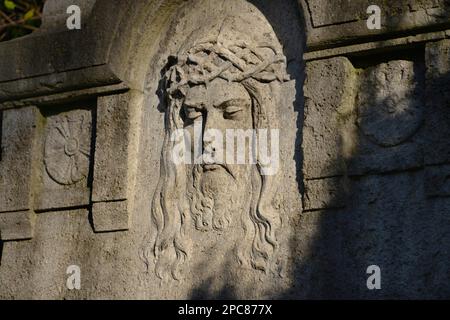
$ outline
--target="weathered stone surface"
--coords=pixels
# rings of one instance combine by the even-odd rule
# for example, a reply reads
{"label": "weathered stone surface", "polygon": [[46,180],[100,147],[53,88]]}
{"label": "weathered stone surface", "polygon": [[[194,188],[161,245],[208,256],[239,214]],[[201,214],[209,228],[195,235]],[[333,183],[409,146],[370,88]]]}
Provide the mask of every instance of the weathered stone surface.
{"label": "weathered stone surface", "polygon": [[443,11],[446,7],[446,0],[425,0],[421,1],[401,0],[387,3],[381,0],[337,0],[333,1],[321,0],[306,0],[312,13],[311,17],[315,28],[335,24],[341,24],[347,22],[351,22],[359,20],[367,19],[368,14],[366,12],[368,7],[372,5],[379,5],[387,19],[393,19],[394,16],[400,16],[420,11],[428,11],[430,15],[432,11],[427,10],[440,9]]}
{"label": "weathered stone surface", "polygon": [[67,8],[72,5],[77,5],[80,9],[82,26],[81,27],[82,29],[87,27],[87,22],[92,9],[96,1],[97,0],[50,0],[45,3],[44,7],[43,16],[43,22],[39,32],[54,32],[63,31],[67,30],[67,17],[69,16],[67,13]]}
{"label": "weathered stone surface", "polygon": [[[55,10],[60,10],[65,7],[57,0],[48,3],[50,18],[44,17],[44,28],[28,37],[2,43],[0,47],[0,78],[2,82],[0,89],[0,102],[48,94],[53,94],[75,89],[98,87],[123,83],[125,88],[143,89],[147,67],[135,66],[134,61],[142,61],[148,59],[154,44],[167,26],[170,15],[185,1],[181,0],[164,0],[164,5],[155,5],[155,1],[115,0],[81,0],[74,1],[70,4],[81,4],[83,20],[81,25],[87,25],[80,30],[67,30],[64,26],[61,13],[56,14]],[[146,30],[144,38],[138,30]]]}
{"label": "weathered stone surface", "polygon": [[304,210],[335,209],[345,207],[346,203],[346,192],[345,183],[342,177],[337,178],[329,178],[314,180],[309,180],[305,181],[305,187]]}
{"label": "weathered stone surface", "polygon": [[102,97],[98,99],[97,118],[96,139],[93,194],[91,199],[95,202],[118,200],[124,200],[130,197],[130,194],[133,190],[133,185],[135,176],[136,158],[138,143],[138,134],[140,127],[140,112],[142,109],[142,95],[136,91],[122,94]]}
{"label": "weathered stone surface", "polygon": [[369,141],[363,138],[358,141],[359,145],[357,151],[352,157],[348,158],[347,163],[348,168],[347,174],[353,176],[353,175],[358,176],[368,174],[376,174],[410,170],[424,167],[423,166],[423,152],[422,145],[416,141],[408,142],[395,147],[385,148],[374,145]]}
{"label": "weathered stone surface", "polygon": [[[174,18],[170,31],[165,34],[156,30],[162,38],[171,39],[166,47],[163,40],[129,69],[149,73],[143,103],[130,98],[133,94],[105,95],[98,99],[92,195],[92,216],[85,210],[46,210],[38,215],[35,239],[28,243],[9,242],[4,244],[0,277],[1,297],[87,298],[92,297],[184,298],[207,297],[268,297],[280,294],[289,286],[289,224],[279,227],[279,220],[285,220],[301,211],[297,176],[300,139],[297,134],[297,112],[301,111],[301,78],[301,29],[292,27],[281,11],[271,17],[283,34],[276,34],[271,25],[256,8],[245,1],[233,1],[233,6],[221,6],[222,2],[209,0],[183,6]],[[235,167],[241,192],[233,191],[233,180],[220,170],[211,170],[207,190],[199,188],[198,195],[210,196],[209,187],[222,188],[222,192],[217,192],[213,223],[207,231],[199,231],[193,220],[210,221],[207,208],[202,208],[202,217],[195,216],[195,212],[188,212],[183,225],[191,246],[182,279],[170,282],[159,290],[152,244],[155,237],[164,238],[166,233],[159,234],[151,215],[151,198],[158,195],[157,182],[166,180],[161,170],[160,154],[164,147],[164,135],[169,130],[164,124],[163,107],[169,92],[156,90],[160,84],[161,72],[170,55],[177,55],[196,46],[194,41],[183,47],[187,32],[195,32],[192,41],[221,30],[227,42],[218,44],[234,49],[234,55],[244,61],[245,69],[252,77],[232,80],[233,90],[228,90],[221,77],[247,74],[235,66],[209,83],[211,96],[221,99],[228,94],[241,94],[240,107],[250,101],[255,111],[265,111],[259,117],[261,129],[264,125],[282,130],[279,177],[273,182],[284,182],[276,189],[270,178],[258,174],[245,180],[244,174],[252,173],[251,166]],[[270,231],[263,221],[258,223],[263,231],[248,228],[248,232],[264,232],[267,239],[255,245],[239,221],[241,216],[247,223],[252,224],[251,211],[236,203],[237,210],[233,211],[231,224],[218,231],[221,215],[231,211],[228,195],[248,203],[249,198],[258,199],[259,193],[246,187],[252,182],[257,190],[264,178],[264,193],[260,200],[261,215],[270,219]],[[66,289],[66,267],[72,264],[79,265],[83,274],[82,290],[70,292]],[[287,39],[292,37],[294,29],[299,40],[290,44],[286,55],[276,37]],[[245,247],[243,259],[248,260],[248,269],[240,265],[234,250],[239,245]],[[136,193],[130,193],[133,160],[138,167]],[[44,109],[56,114],[65,106],[56,99]],[[170,225],[174,207],[182,204],[167,193],[171,215],[164,225]],[[244,36],[250,40],[239,50],[231,44]],[[223,29],[213,26],[225,15],[231,17]],[[8,277],[15,269],[27,270],[20,279]],[[251,263],[252,246],[265,252],[254,256],[255,263]],[[137,213],[129,216],[129,206],[134,199]],[[275,4],[264,2],[265,11],[274,12]],[[218,118],[215,123],[221,126],[233,121]],[[152,60],[148,53],[156,51],[156,46],[162,50]],[[284,8],[296,8],[295,3],[284,1]],[[143,112],[141,126],[135,124],[139,112]],[[35,279],[32,288],[27,289],[24,282]],[[267,274],[261,273],[264,263],[267,259]],[[274,250],[268,240],[275,241],[278,250]],[[246,119],[250,120],[253,112],[246,111]],[[272,49],[256,45],[270,43]],[[83,106],[78,102],[73,104],[76,110]],[[151,37],[146,34],[141,41],[149,41]],[[257,281],[261,282],[256,291],[253,283]],[[253,69],[255,65],[263,66],[267,62],[267,67]],[[127,229],[127,232],[102,232]],[[149,61],[154,72],[147,71]],[[140,144],[138,149],[132,149],[135,142]],[[224,63],[234,56],[224,56]],[[127,69],[126,63],[122,61],[121,68]],[[287,67],[287,59],[295,63]],[[288,82],[287,70],[292,74]],[[172,269],[166,268],[170,278]],[[195,31],[204,23],[203,30]],[[251,96],[252,90],[256,90],[256,96]],[[136,142],[133,129],[139,137]],[[283,122],[282,128],[278,123],[281,118]]]}
{"label": "weathered stone surface", "polygon": [[397,50],[401,51],[406,47],[404,46],[416,47],[430,42],[442,40],[449,37],[449,31],[434,31],[436,32],[422,33],[385,40],[381,40],[359,43],[336,47],[331,47],[323,50],[307,52],[303,56],[306,61],[313,60],[336,57],[337,56],[355,56],[355,57],[367,55],[372,55],[379,56]]}
{"label": "weathered stone surface", "polygon": [[[143,299],[151,291],[144,288],[151,288],[151,283],[144,281],[143,289],[138,291],[129,289],[139,287],[139,277],[145,281],[145,271],[140,260],[134,258],[136,251],[129,249],[137,245],[136,239],[125,233],[94,233],[89,223],[89,210],[82,209],[78,210],[56,211],[37,215],[34,237],[32,241],[7,242],[3,243],[3,252],[0,270],[0,277],[1,297],[7,299],[87,299],[93,296],[106,299],[125,297]],[[81,270],[81,290],[69,290],[67,286],[67,268],[71,265],[78,265]],[[20,276],[12,277],[17,272]]]}
{"label": "weathered stone surface", "polygon": [[[304,174],[307,179],[336,176],[344,174],[355,175],[374,173],[383,173],[418,168],[423,165],[422,140],[421,128],[424,122],[425,105],[424,98],[424,72],[422,63],[403,60],[395,60],[369,67],[359,72],[356,79],[356,72],[346,74],[335,72],[337,64],[329,63],[334,59],[307,63],[308,76],[305,85],[305,117],[303,147],[304,159]],[[349,70],[354,70],[350,63],[347,63]],[[323,80],[314,81],[315,77],[322,77]]]}
{"label": "weathered stone surface", "polygon": [[[92,200],[95,204],[92,211],[94,223],[95,231],[111,231],[128,229],[128,222],[133,209],[135,180],[137,172],[137,156],[143,96],[137,92],[130,92],[122,94],[102,97],[98,100],[97,118],[96,146]],[[110,219],[105,215],[111,214]]]}
{"label": "weathered stone surface", "polygon": [[[43,27],[29,37],[0,44],[0,108],[3,114],[0,162],[0,199],[8,211],[0,214],[0,298],[66,299],[307,298],[449,298],[449,181],[448,122],[449,44],[443,39],[449,36],[448,1],[386,1],[206,0],[79,0],[83,13],[82,31],[64,31],[64,8],[70,2],[47,0]],[[235,165],[215,163],[217,148],[210,148],[212,141],[203,141],[208,163],[171,163],[175,142],[170,135],[177,129],[190,129],[201,119],[200,136],[205,136],[206,129],[279,129],[279,162],[273,174],[264,175],[265,161]],[[382,5],[383,29],[376,31],[367,30],[365,9],[370,4]],[[367,266],[378,265],[382,273],[382,290],[367,290]],[[68,290],[66,269],[73,264],[81,268],[81,290]],[[64,129],[60,124],[79,124],[77,143]],[[83,128],[82,114],[89,114],[89,129]],[[308,63],[303,65],[304,44],[308,44]],[[6,153],[4,148],[18,150],[23,157]],[[36,147],[32,147],[30,132],[34,132]],[[36,111],[36,120],[27,112]]]}
{"label": "weathered stone surface", "polygon": [[0,115],[0,217],[0,238],[5,241],[8,240],[19,240],[32,238],[33,232],[34,213],[32,210],[31,198],[32,200],[32,188],[34,179],[33,170],[33,160],[36,149],[36,140],[39,134],[40,120],[40,115],[38,110],[34,107],[20,109],[3,111]]}
{"label": "weathered stone surface", "polygon": [[32,188],[32,171],[33,153],[35,149],[36,140],[38,136],[39,116],[39,111],[33,107],[3,111],[0,119],[2,119],[1,134],[0,175],[0,212],[8,212],[26,210],[31,208],[30,203]]}
{"label": "weathered stone surface", "polygon": [[356,114],[349,118],[349,127],[357,126],[351,130],[352,135],[353,152],[347,161],[348,175],[359,175],[373,173],[382,173],[412,169],[423,166],[423,154],[422,147],[424,116],[426,110],[424,96],[424,72],[422,63],[404,60],[394,60],[387,63],[382,63],[365,69],[360,76],[358,93],[355,100]]}
{"label": "weathered stone surface", "polygon": [[[281,46],[272,28],[262,15],[253,14],[245,2],[233,1],[234,6],[217,11],[229,17],[220,23],[215,19],[205,20],[203,28],[193,31],[188,41],[184,42],[176,55],[168,58],[169,63],[162,72],[161,91],[161,108],[165,111],[166,123],[164,143],[161,153],[161,173],[152,204],[152,218],[156,226],[156,236],[154,242],[148,244],[155,256],[155,274],[162,279],[179,277],[184,272],[178,269],[185,260],[195,256],[194,252],[204,250],[205,236],[212,241],[207,245],[220,256],[233,256],[230,268],[247,268],[266,271],[271,270],[274,266],[278,241],[276,235],[281,229],[281,212],[272,205],[277,186],[280,164],[277,160],[266,163],[260,152],[267,154],[267,149],[257,153],[253,163],[247,160],[241,163],[220,159],[219,154],[231,153],[234,159],[241,154],[247,154],[247,146],[234,146],[214,144],[207,135],[213,130],[226,140],[229,130],[243,130],[255,133],[259,148],[267,137],[258,130],[265,130],[271,134],[280,131],[281,85],[291,79],[287,73],[286,59]],[[172,157],[175,149],[174,135],[182,127],[186,130],[182,134],[199,135],[202,156],[195,155],[195,142],[187,147],[183,154],[194,155],[194,159],[178,161]],[[184,239],[183,231],[193,233],[192,238]],[[199,250],[183,250],[190,243]],[[278,144],[277,138],[272,138],[271,143]],[[251,207],[255,205],[260,208],[256,212]],[[198,125],[201,132],[196,133]]]}
{"label": "weathered stone surface", "polygon": [[428,142],[425,146],[425,164],[430,165],[442,164],[450,162],[450,145],[448,141],[450,134],[450,44],[450,39],[427,44],[426,51],[426,65],[427,71],[426,94],[427,103],[426,122],[426,133]]}
{"label": "weathered stone surface", "polygon": [[130,227],[130,214],[132,210],[132,201],[128,200],[122,200],[124,201],[104,202],[94,203],[92,208],[93,218],[93,224],[95,232],[104,232],[113,231],[128,230]]}
{"label": "weathered stone surface", "polygon": [[77,207],[89,204],[90,198],[90,176],[92,132],[92,112],[88,109],[78,109],[66,111],[60,113],[47,115],[43,137],[40,142],[39,159],[39,171],[34,205],[36,210],[41,210],[58,209],[72,207]]}
{"label": "weathered stone surface", "polygon": [[[317,299],[397,299],[408,298],[412,299],[431,298],[445,299],[450,293],[448,285],[444,280],[450,270],[448,263],[450,252],[445,243],[449,240],[448,225],[449,221],[448,210],[450,203],[448,198],[438,198],[431,201],[426,200],[423,187],[423,172],[379,176],[367,176],[353,181],[349,186],[348,206],[344,209],[335,211],[318,211],[304,213],[294,221],[298,229],[296,235],[297,245],[293,251],[296,257],[296,288],[292,290],[298,298]],[[369,265],[380,266],[382,275],[381,290],[368,290],[366,285],[367,277],[366,270]]]}
{"label": "weathered stone surface", "polygon": [[[434,26],[434,29],[444,30],[450,26],[449,12],[450,4],[445,0],[402,0],[393,2],[381,0],[338,0],[334,1],[320,0],[305,0],[304,9],[311,11],[310,20],[305,20],[309,30],[308,44],[309,50],[318,50],[344,44],[360,42],[361,39],[367,39],[369,43],[374,35],[395,35],[407,30],[425,31],[427,27]],[[366,23],[369,16],[367,9],[372,5],[380,6],[382,26],[380,30],[369,30]]]}
{"label": "weathered stone surface", "polygon": [[341,124],[347,113],[352,112],[356,76],[354,68],[346,58],[333,58],[333,59],[309,62],[306,67],[306,77],[304,89],[305,103],[303,135],[303,150],[304,160],[303,169],[305,178],[317,178],[334,176],[343,174],[345,168],[343,155],[346,153],[341,136]]}
{"label": "weathered stone surface", "polygon": [[22,240],[27,239],[31,239],[33,236],[33,231],[35,216],[34,212],[30,210],[24,210],[26,211],[8,212],[4,212],[0,213],[0,239],[3,241]]}
{"label": "weathered stone surface", "polygon": [[[368,290],[365,285],[356,280],[352,286],[358,288],[356,295],[367,298],[374,297],[395,298],[406,297],[416,299],[420,297],[445,297],[450,293],[448,286],[438,282],[450,270],[446,261],[450,253],[446,246],[441,244],[448,239],[447,215],[444,213],[449,204],[448,201],[427,202],[424,187],[424,171],[415,171],[389,175],[366,176],[355,181],[351,190],[352,197],[345,213],[347,214],[344,230],[345,235],[344,246],[347,259],[349,259],[348,270],[366,269],[370,265],[374,264],[380,266],[383,275],[382,290],[375,292]],[[348,284],[348,279],[342,279]]]}
{"label": "weathered stone surface", "polygon": [[357,111],[358,115],[357,122],[359,128],[366,137],[374,143],[383,147],[390,147],[398,145],[406,141],[417,132],[423,123],[424,113],[423,90],[423,81],[419,78],[424,76],[416,73],[414,67],[414,62],[410,61],[399,60],[380,64],[365,71],[360,80],[362,84],[356,99]]}
{"label": "weathered stone surface", "polygon": [[425,168],[425,191],[428,196],[433,197],[446,197],[450,196],[450,165],[445,165],[443,166],[429,166]]}

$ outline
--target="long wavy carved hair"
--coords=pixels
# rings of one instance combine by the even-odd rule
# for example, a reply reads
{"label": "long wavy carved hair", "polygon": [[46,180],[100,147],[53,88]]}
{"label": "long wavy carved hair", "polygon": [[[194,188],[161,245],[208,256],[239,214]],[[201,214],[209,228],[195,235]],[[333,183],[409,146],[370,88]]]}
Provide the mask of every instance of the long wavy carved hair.
{"label": "long wavy carved hair", "polygon": [[[261,44],[247,43],[240,41],[226,44],[220,40],[220,34],[217,39],[198,42],[184,54],[172,58],[166,68],[164,90],[167,98],[165,114],[165,135],[161,154],[160,177],[152,203],[152,220],[157,230],[156,238],[150,248],[155,260],[155,272],[158,277],[163,278],[169,273],[174,279],[179,279],[181,267],[189,255],[189,240],[184,236],[190,211],[187,196],[187,165],[177,164],[172,160],[172,151],[176,143],[171,138],[176,129],[183,129],[184,125],[181,113],[186,91],[193,85],[206,85],[216,78],[220,78],[241,83],[248,92],[252,100],[253,129],[278,129],[278,99],[280,83],[289,79],[286,73],[286,60],[279,47],[265,43]],[[274,194],[276,176],[262,174],[264,166],[258,156],[257,163],[253,167],[251,176],[252,194],[249,212],[242,212],[241,219],[246,238],[239,241],[238,260],[241,264],[264,271],[268,269],[277,245],[276,231],[281,227],[281,216],[273,207],[272,202]]]}

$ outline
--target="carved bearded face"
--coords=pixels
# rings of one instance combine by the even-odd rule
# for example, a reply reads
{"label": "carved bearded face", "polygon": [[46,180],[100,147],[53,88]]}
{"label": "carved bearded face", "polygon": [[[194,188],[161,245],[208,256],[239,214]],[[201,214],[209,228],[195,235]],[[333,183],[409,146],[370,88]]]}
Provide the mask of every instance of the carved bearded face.
{"label": "carved bearded face", "polygon": [[[194,135],[194,124],[201,126],[203,163],[191,166],[187,171],[188,195],[191,211],[193,215],[196,228],[202,230],[214,229],[219,230],[237,222],[239,213],[246,211],[246,201],[248,197],[251,164],[236,164],[225,161],[227,131],[245,130],[253,129],[252,102],[250,95],[242,84],[234,82],[229,82],[219,78],[206,85],[191,86],[187,91],[182,110],[185,128],[190,132],[190,137]],[[223,137],[223,141],[214,141],[217,136]],[[219,148],[223,147],[222,156],[218,156]],[[192,144],[190,153],[194,154],[194,145]],[[236,156],[236,148],[230,152]],[[249,145],[247,144],[245,149],[247,155]],[[210,135],[212,131],[216,135]]]}
{"label": "carved bearded face", "polygon": [[[275,232],[280,228],[280,215],[271,205],[275,187],[274,173],[268,174],[263,156],[255,151],[255,139],[259,147],[263,133],[258,130],[278,129],[277,107],[280,83],[289,80],[286,70],[286,60],[272,30],[254,35],[256,39],[252,39],[247,32],[237,32],[236,25],[244,26],[248,22],[229,18],[219,25],[207,30],[208,36],[189,38],[178,55],[169,57],[164,73],[162,92],[166,98],[165,113],[165,128],[166,132],[161,155],[161,175],[152,203],[152,218],[157,228],[153,251],[156,259],[155,272],[161,279],[168,273],[177,278],[180,267],[190,254],[190,245],[185,230],[191,226],[187,217],[191,217],[196,230],[233,230],[241,228],[238,232],[227,232],[227,236],[241,234],[242,239],[236,240],[238,262],[260,270],[266,270],[277,244]],[[192,161],[174,161],[174,150],[178,150],[179,142],[172,136],[180,131],[192,138],[186,149],[190,151]],[[229,144],[231,132],[234,145]],[[223,137],[219,142],[217,136]],[[232,161],[228,157],[231,153]]]}

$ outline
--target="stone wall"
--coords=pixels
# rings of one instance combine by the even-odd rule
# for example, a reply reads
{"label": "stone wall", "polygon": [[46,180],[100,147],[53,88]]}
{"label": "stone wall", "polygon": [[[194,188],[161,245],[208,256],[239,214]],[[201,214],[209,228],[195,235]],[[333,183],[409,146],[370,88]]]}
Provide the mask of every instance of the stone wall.
{"label": "stone wall", "polygon": [[[450,218],[450,117],[450,4],[447,0],[413,1],[281,0],[155,0],[149,1],[97,0],[69,1],[81,8],[82,29],[67,30],[67,1],[47,0],[42,28],[26,37],[0,44],[0,299],[49,299],[285,298],[290,299],[353,298],[449,298]],[[191,128],[199,116],[210,122],[213,114],[204,101],[231,98],[249,106],[251,119],[237,118],[236,122],[213,120],[217,128],[279,129],[280,168],[274,176],[261,174],[261,166],[233,166],[201,170],[194,165],[174,165],[166,160],[174,128]],[[367,6],[375,4],[382,9],[382,29],[367,29]],[[381,269],[381,290],[368,290],[366,269],[375,264]],[[73,264],[81,268],[81,289],[69,290],[67,268]],[[228,120],[243,109],[232,105]]]}

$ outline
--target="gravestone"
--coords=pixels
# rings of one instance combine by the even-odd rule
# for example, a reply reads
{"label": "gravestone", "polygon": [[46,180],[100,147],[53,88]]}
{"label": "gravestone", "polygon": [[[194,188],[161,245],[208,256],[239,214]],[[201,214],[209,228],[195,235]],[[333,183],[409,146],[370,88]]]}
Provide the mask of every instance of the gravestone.
{"label": "gravestone", "polygon": [[[448,0],[405,1],[249,0],[88,0],[66,1],[47,0],[41,29],[24,38],[0,43],[0,299],[182,299],[201,298],[292,299],[321,298],[448,298],[450,184],[449,114],[450,56],[450,4]],[[234,140],[231,151],[239,150],[239,141],[245,141],[240,153],[245,163],[220,161],[219,146]],[[67,5],[77,5],[81,8],[82,29],[67,30]],[[367,289],[367,266],[379,265],[382,275],[382,290]],[[382,29],[367,29],[367,7],[378,4],[382,15]],[[66,285],[68,266],[79,266],[82,278],[80,290],[70,290]]]}

